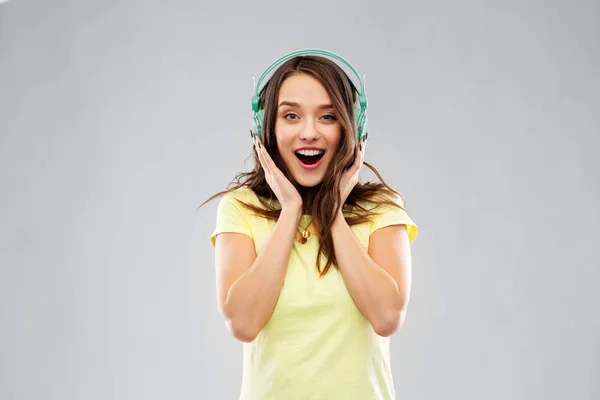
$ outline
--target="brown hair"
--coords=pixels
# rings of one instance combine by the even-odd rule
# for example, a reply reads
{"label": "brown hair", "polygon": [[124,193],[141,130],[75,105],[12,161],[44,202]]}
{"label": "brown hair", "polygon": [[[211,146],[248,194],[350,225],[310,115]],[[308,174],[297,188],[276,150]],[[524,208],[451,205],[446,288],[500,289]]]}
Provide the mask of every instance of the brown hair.
{"label": "brown hair", "polygon": [[[289,60],[280,66],[262,90],[260,105],[265,111],[263,123],[263,143],[275,163],[301,194],[303,201],[303,214],[310,214],[313,218],[313,225],[320,242],[316,265],[321,276],[325,275],[332,265],[337,266],[331,230],[340,196],[339,185],[343,172],[354,163],[357,135],[354,119],[354,109],[357,98],[356,88],[342,69],[335,63],[323,57],[313,56],[300,56]],[[276,119],[279,89],[286,78],[299,73],[307,74],[319,80],[329,94],[342,128],[342,136],[334,157],[320,184],[314,187],[303,187],[295,181],[286,166],[278,150],[274,131]],[[358,202],[370,202],[377,205],[387,204],[405,209],[395,200],[399,197],[403,199],[401,194],[389,186],[374,167],[365,161],[364,165],[374,172],[381,183],[373,182],[357,183],[341,208],[349,225],[353,225],[368,222],[375,212],[359,205]],[[271,220],[277,220],[281,211],[270,203],[276,198],[267,182],[256,152],[254,151],[254,168],[249,172],[238,173],[224,191],[215,194],[202,203],[198,208],[217,197],[245,186],[253,190],[257,196],[262,208],[238,201],[257,214]],[[326,265],[321,270],[321,255],[327,257]]]}

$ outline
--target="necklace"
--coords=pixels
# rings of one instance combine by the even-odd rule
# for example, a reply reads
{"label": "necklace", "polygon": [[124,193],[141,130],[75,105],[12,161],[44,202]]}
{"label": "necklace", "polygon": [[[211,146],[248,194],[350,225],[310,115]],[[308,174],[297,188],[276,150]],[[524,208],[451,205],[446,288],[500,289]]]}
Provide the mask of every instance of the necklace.
{"label": "necklace", "polygon": [[300,244],[304,244],[307,243],[308,239],[310,238],[311,234],[308,228],[312,223],[312,219],[311,221],[302,232],[298,235],[297,240]]}

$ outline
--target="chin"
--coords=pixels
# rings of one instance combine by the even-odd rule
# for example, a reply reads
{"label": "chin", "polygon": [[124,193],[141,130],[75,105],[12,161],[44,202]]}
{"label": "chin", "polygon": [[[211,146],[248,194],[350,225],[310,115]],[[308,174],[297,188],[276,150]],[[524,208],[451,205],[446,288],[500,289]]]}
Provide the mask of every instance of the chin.
{"label": "chin", "polygon": [[295,177],[296,182],[300,185],[308,188],[317,186],[322,183],[323,179],[323,177],[321,176],[317,178],[315,177]]}
{"label": "chin", "polygon": [[304,187],[309,188],[315,187],[321,184],[324,178],[325,171],[327,166],[322,164],[317,170],[309,171],[305,170],[299,166],[294,166],[291,172],[295,181],[300,185]]}
{"label": "chin", "polygon": [[324,176],[329,164],[329,160],[325,159],[319,166],[313,169],[306,169],[299,165],[294,156],[294,159],[289,161],[288,167],[294,179],[300,186],[308,188],[316,187],[322,183]]}

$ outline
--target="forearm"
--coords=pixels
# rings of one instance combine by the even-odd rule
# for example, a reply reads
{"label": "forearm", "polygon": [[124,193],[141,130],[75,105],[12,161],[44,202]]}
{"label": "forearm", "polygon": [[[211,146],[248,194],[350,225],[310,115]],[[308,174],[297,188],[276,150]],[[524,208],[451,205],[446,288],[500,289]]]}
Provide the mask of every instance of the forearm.
{"label": "forearm", "polygon": [[400,321],[407,301],[407,295],[401,291],[393,277],[373,261],[345,220],[341,212],[337,215],[332,227],[332,235],[338,267],[350,294],[360,311],[369,321],[377,333],[383,336],[387,336],[394,332]]}
{"label": "forearm", "polygon": [[260,331],[271,316],[281,290],[287,269],[289,258],[297,230],[298,223],[301,216],[301,211],[291,211],[283,210],[273,230],[264,247],[250,268],[232,284],[227,294],[225,305],[229,319],[234,331],[241,332],[248,340],[252,340]]}

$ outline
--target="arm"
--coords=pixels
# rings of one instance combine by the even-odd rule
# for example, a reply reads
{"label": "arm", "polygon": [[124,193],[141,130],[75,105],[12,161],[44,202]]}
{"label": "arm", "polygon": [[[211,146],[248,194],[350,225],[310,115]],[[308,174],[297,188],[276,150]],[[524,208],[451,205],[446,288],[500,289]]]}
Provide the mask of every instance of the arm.
{"label": "arm", "polygon": [[301,214],[301,209],[292,211],[285,209],[281,214],[264,248],[257,257],[252,239],[246,235],[237,233],[223,233],[217,236],[215,248],[215,255],[217,274],[217,287],[219,308],[226,320],[227,326],[234,337],[245,342],[253,341],[270,317],[277,301],[284,279],[293,242]]}
{"label": "arm", "polygon": [[342,213],[339,211],[332,226],[332,234],[338,266],[348,290],[357,306],[364,316],[368,319],[376,333],[381,336],[390,336],[398,329],[404,318],[410,295],[411,279],[411,258],[409,237],[405,225],[394,225],[376,230],[371,236],[367,253],[352,230],[345,220]]}

